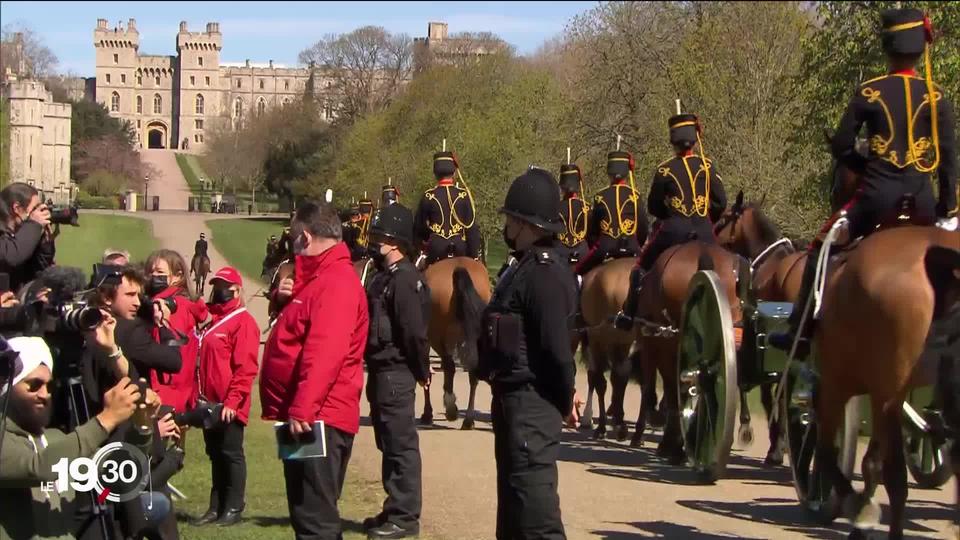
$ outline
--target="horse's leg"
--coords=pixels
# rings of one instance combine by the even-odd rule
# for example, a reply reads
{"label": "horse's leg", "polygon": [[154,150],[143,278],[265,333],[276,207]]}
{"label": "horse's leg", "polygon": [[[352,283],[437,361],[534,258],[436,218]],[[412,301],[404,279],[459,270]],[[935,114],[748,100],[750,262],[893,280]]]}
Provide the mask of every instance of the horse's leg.
{"label": "horse's leg", "polygon": [[624,405],[626,388],[629,382],[630,368],[630,359],[629,354],[618,355],[612,366],[611,373],[611,383],[612,387],[611,400],[612,419],[616,440],[623,441],[627,439],[629,434],[625,419]]}
{"label": "horse's leg", "polygon": [[889,538],[893,540],[903,539],[904,513],[908,491],[907,477],[903,435],[901,425],[901,405],[888,411],[884,420],[887,425],[888,435],[886,441],[888,445],[883,467],[884,485],[890,501],[890,515]]}
{"label": "horse's leg", "polygon": [[781,415],[774,416],[774,405],[773,401],[774,389],[774,384],[766,384],[760,386],[761,399],[766,415],[769,420],[769,438],[770,446],[764,461],[764,466],[778,466],[783,464],[783,434],[781,426],[782,419]]}
{"label": "horse's leg", "polygon": [[747,392],[743,390],[739,390],[740,406],[739,424],[737,435],[738,444],[745,448],[751,446],[753,441],[753,432],[751,424],[751,418],[747,396]]}
{"label": "horse's leg", "polygon": [[433,424],[433,411],[430,394],[430,388],[429,385],[423,388],[424,400],[424,409],[420,419],[421,426],[422,425],[428,426]]}
{"label": "horse's leg", "polygon": [[604,439],[606,435],[607,412],[604,405],[607,382],[602,369],[595,367],[588,372],[588,378],[596,391],[598,408],[599,414],[598,425],[594,432],[594,439]]}
{"label": "horse's leg", "polygon": [[464,420],[461,426],[461,430],[468,430],[473,429],[475,421],[475,404],[476,390],[478,383],[478,378],[472,373],[468,374],[470,388],[469,391],[468,408],[465,414]]}
{"label": "horse's leg", "polygon": [[641,357],[641,405],[635,429],[635,433],[630,443],[632,447],[642,447],[642,441],[646,426],[648,415],[652,415],[656,411],[657,405],[656,382],[656,367],[654,363],[650,361],[644,361]]}
{"label": "horse's leg", "polygon": [[459,414],[456,401],[456,396],[454,392],[454,379],[456,370],[456,366],[452,355],[445,353],[441,353],[441,367],[444,376],[443,381],[443,401],[445,412],[445,416],[448,421],[454,421],[458,418]]}
{"label": "horse's leg", "polygon": [[670,465],[682,465],[686,460],[683,444],[682,432],[680,420],[676,356],[671,352],[676,350],[675,340],[671,340],[670,344],[656,358],[660,360],[659,371],[664,384],[665,426],[662,440],[658,448],[658,455],[665,457]]}
{"label": "horse's leg", "polygon": [[[880,506],[873,501],[878,486],[881,482],[883,474],[883,464],[886,460],[885,456],[888,452],[885,446],[887,437],[891,436],[887,431],[888,422],[881,400],[871,396],[872,416],[872,432],[870,441],[862,462],[862,474],[864,482],[864,488],[859,497],[852,497],[844,500],[844,507],[845,513],[853,523],[856,530],[869,529],[879,523],[881,515]],[[900,408],[895,412],[900,415]]]}
{"label": "horse's leg", "polygon": [[588,371],[587,383],[588,385],[584,408],[581,415],[580,422],[580,429],[585,431],[593,429],[593,399],[595,391],[594,382]]}

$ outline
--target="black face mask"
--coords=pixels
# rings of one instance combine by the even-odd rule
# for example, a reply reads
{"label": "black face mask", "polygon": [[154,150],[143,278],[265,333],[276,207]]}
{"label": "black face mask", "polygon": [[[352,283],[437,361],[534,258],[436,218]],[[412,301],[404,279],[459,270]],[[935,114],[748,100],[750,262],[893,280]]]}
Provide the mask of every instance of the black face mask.
{"label": "black face mask", "polygon": [[147,285],[147,293],[152,296],[153,296],[165,290],[169,287],[169,280],[168,276],[164,275],[162,276],[151,276],[149,283]]}
{"label": "black face mask", "polygon": [[211,304],[224,304],[232,300],[235,296],[235,292],[231,289],[217,289],[215,288],[211,295]]}
{"label": "black face mask", "polygon": [[507,232],[507,225],[504,225],[502,232],[503,240],[509,250],[514,251],[516,250],[516,237],[510,238]]}
{"label": "black face mask", "polygon": [[369,242],[367,248],[367,256],[373,261],[375,265],[382,268],[385,263],[386,257],[385,255],[381,253],[381,248],[382,244],[380,244]]}

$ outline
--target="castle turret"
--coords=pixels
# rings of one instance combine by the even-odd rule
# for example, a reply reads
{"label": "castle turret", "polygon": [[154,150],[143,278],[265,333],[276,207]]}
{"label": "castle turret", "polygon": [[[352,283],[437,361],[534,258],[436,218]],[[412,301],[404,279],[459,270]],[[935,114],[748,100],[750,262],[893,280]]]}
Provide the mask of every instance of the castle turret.
{"label": "castle turret", "polygon": [[222,48],[222,35],[217,22],[207,22],[204,32],[189,32],[184,21],[177,36],[179,99],[180,108],[178,114],[179,120],[177,144],[179,148],[193,148],[204,143],[204,133],[209,128],[207,119],[215,116],[222,99],[220,89],[220,52]]}

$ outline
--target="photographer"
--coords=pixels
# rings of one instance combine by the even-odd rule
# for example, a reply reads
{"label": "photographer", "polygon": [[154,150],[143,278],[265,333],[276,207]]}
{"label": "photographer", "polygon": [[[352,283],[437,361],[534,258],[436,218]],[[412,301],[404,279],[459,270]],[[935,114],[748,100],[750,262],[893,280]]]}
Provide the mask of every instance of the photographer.
{"label": "photographer", "polygon": [[19,353],[19,359],[13,372],[8,377],[0,376],[0,402],[8,411],[0,456],[0,538],[53,538],[72,537],[76,527],[73,510],[76,506],[75,494],[71,491],[60,493],[53,491],[43,492],[39,484],[57,480],[51,466],[62,458],[91,457],[114,430],[132,416],[140,396],[137,386],[130,384],[130,379],[123,378],[103,395],[103,411],[68,435],[56,429],[45,429],[50,420],[51,398],[48,388],[52,380],[53,360],[49,349],[42,339],[37,337],[17,337],[8,342],[13,354]]}
{"label": "photographer", "polygon": [[241,276],[234,268],[226,267],[219,270],[210,281],[213,288],[210,297],[209,309],[213,317],[210,324],[200,336],[200,396],[206,403],[223,403],[217,425],[203,430],[206,450],[211,462],[212,478],[209,509],[194,524],[201,525],[214,522],[224,527],[240,522],[245,505],[246,466],[243,446],[244,430],[249,418],[252,385],[258,371],[259,331],[256,321],[243,305]]}
{"label": "photographer", "polygon": [[51,214],[49,208],[41,202],[37,190],[27,184],[15,182],[0,191],[0,219],[4,228],[0,236],[0,271],[10,275],[10,290],[16,291],[22,285],[30,281],[40,272],[53,264],[55,254],[54,235],[51,225]]}
{"label": "photographer", "polygon": [[199,324],[204,323],[210,316],[205,302],[191,299],[186,279],[187,267],[184,259],[178,252],[162,249],[152,253],[147,259],[146,266],[148,277],[146,292],[154,303],[155,312],[159,311],[160,323],[153,331],[154,338],[161,342],[160,329],[164,328],[173,331],[180,342],[181,370],[167,377],[158,377],[155,372],[152,379],[152,386],[158,393],[165,404],[173,407],[176,412],[183,412],[192,406],[196,396],[196,368],[197,354],[199,346],[195,331]]}

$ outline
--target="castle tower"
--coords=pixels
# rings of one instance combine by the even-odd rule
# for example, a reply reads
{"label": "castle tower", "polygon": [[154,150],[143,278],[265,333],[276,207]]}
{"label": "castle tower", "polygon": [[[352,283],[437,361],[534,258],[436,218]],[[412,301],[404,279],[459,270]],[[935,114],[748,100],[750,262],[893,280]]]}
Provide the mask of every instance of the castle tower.
{"label": "castle tower", "polygon": [[220,52],[222,48],[222,36],[218,22],[207,22],[205,32],[188,32],[187,22],[181,22],[176,44],[178,73],[176,77],[179,109],[175,114],[178,120],[177,133],[177,149],[198,149],[203,147],[205,130],[210,128],[209,122],[217,118],[220,113],[223,101],[220,77]]}
{"label": "castle tower", "polygon": [[112,116],[133,121],[136,113],[135,97],[137,93],[138,82],[137,78],[139,38],[135,20],[130,18],[125,29],[121,23],[109,29],[107,20],[102,18],[97,20],[97,26],[94,32],[94,42],[96,62],[96,84],[95,99],[106,107]]}
{"label": "castle tower", "polygon": [[40,81],[18,81],[9,85],[6,89],[6,96],[9,100],[10,114],[10,144],[9,148],[11,181],[25,182],[41,188],[43,151],[43,123],[44,103],[47,91]]}

